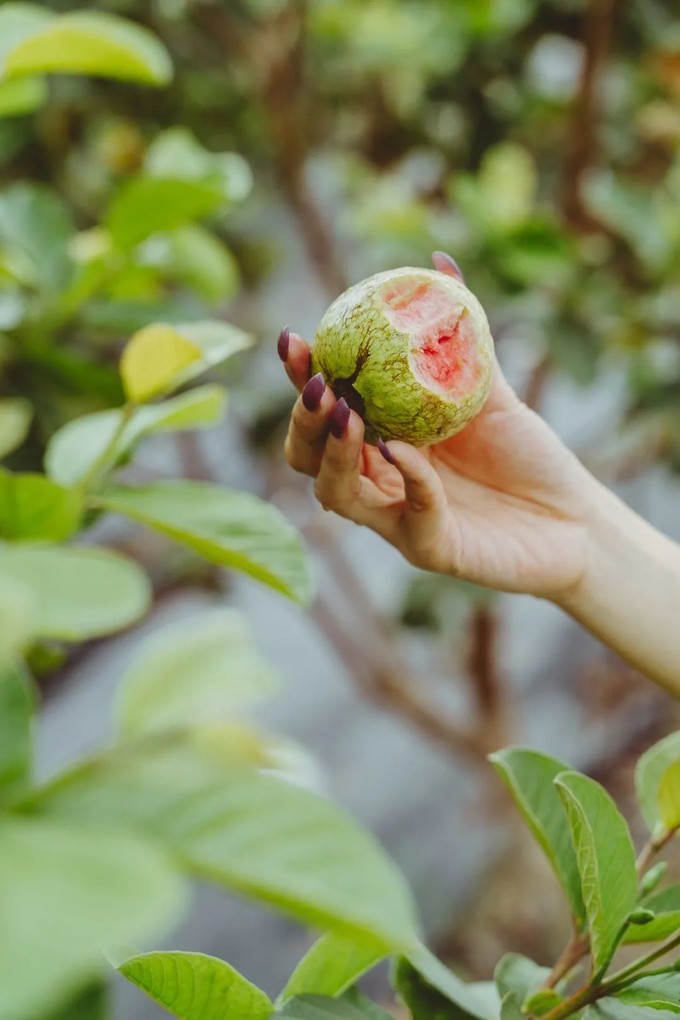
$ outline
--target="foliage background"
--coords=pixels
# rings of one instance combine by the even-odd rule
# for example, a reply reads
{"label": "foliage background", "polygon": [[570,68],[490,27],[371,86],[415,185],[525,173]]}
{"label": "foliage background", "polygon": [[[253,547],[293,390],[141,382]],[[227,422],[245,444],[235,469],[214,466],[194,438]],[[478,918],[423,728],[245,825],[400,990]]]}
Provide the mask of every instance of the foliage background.
{"label": "foliage background", "polygon": [[[11,467],[37,467],[49,432],[71,416],[119,401],[114,365],[126,335],[150,318],[178,319],[204,307],[255,331],[262,343],[229,374],[233,397],[228,425],[197,440],[158,441],[143,464],[245,485],[279,503],[303,530],[315,553],[320,595],[308,616],[119,529],[107,537],[145,559],[155,581],[158,608],[151,624],[225,597],[253,611],[261,644],[287,677],[284,695],[265,709],[268,721],[318,749],[330,789],[378,831],[413,882],[439,946],[474,977],[486,977],[502,949],[548,954],[560,944],[547,885],[539,917],[524,901],[526,851],[497,819],[497,791],[482,763],[485,751],[519,735],[597,773],[625,796],[628,756],[673,719],[669,702],[547,607],[528,600],[497,598],[441,579],[415,576],[370,536],[348,530],[314,511],[305,480],[294,479],[281,462],[282,427],[292,398],[273,351],[277,332],[286,321],[309,338],[326,304],[346,283],[387,265],[427,264],[432,248],[450,250],[489,311],[502,360],[513,382],[605,479],[666,529],[680,538],[680,159],[680,25],[675,0],[289,0],[110,2],[94,5],[147,24],[164,40],[176,64],[174,82],[160,90],[73,78],[52,78],[48,103],[33,113],[0,120],[0,173],[5,187],[32,181],[61,195],[85,250],[112,199],[146,166],[164,130],[186,129],[169,163],[187,166],[190,135],[210,151],[235,153],[225,202],[202,217],[219,247],[177,256],[178,241],[148,245],[74,315],[27,346],[32,305],[5,276],[0,283],[3,395],[29,396],[38,411],[28,441],[10,461]],[[55,765],[104,736],[108,680],[138,634],[97,644],[60,663],[44,648],[40,665],[47,702],[42,738],[44,762]],[[236,904],[229,910],[199,898],[195,916],[177,942],[223,955],[249,974],[257,949],[260,982],[275,984],[299,953],[302,936],[286,924]]]}

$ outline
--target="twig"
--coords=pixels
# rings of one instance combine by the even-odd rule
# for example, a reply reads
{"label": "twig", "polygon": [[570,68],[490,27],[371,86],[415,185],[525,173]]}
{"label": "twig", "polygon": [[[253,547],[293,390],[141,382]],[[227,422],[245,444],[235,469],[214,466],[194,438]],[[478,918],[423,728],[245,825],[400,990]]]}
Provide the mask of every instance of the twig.
{"label": "twig", "polygon": [[486,740],[490,748],[499,747],[504,741],[504,709],[503,686],[498,669],[498,652],[497,648],[498,622],[497,614],[487,606],[477,606],[473,611],[470,623],[470,645],[467,664],[467,671],[477,705],[480,729],[486,734]]}
{"label": "twig", "polygon": [[653,857],[671,841],[678,831],[677,827],[666,830],[659,836],[650,838],[643,848],[638,857],[636,864],[637,875],[639,881],[643,876],[649,866]]}
{"label": "twig", "polygon": [[572,970],[589,951],[589,934],[575,930],[571,938],[555,963],[551,972],[545,983],[544,987],[553,988]]}

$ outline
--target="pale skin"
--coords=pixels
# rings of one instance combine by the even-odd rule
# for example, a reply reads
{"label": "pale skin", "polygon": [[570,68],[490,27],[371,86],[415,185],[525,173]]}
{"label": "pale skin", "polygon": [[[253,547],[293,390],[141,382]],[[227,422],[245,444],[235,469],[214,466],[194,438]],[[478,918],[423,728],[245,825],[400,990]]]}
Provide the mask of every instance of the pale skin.
{"label": "pale skin", "polygon": [[[645,675],[680,697],[680,546],[652,527],[596,480],[543,420],[517,397],[497,365],[491,394],[481,413],[458,435],[422,450],[394,440],[388,446],[389,463],[377,448],[365,443],[363,421],[353,410],[348,416],[319,378],[307,390],[307,403],[319,405],[310,411],[300,398],[294,403],[285,452],[291,467],[315,479],[315,494],[324,508],[377,532],[418,568],[453,575],[496,590],[525,593],[555,602]],[[279,350],[292,383],[301,392],[309,380],[309,347],[293,332]],[[434,256],[435,268],[456,276],[455,263],[443,255]]]}

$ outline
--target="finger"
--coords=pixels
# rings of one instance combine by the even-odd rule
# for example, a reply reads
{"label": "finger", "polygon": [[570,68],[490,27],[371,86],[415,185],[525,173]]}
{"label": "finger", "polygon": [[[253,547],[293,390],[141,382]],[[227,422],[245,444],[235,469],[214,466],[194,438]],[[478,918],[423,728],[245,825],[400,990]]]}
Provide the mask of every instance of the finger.
{"label": "finger", "polygon": [[434,267],[438,271],[456,278],[464,283],[464,277],[460,268],[456,262],[449,254],[439,251],[434,251],[431,256]]}
{"label": "finger", "polygon": [[358,524],[369,526],[383,535],[392,518],[386,508],[390,502],[371,481],[361,474],[363,460],[364,424],[360,416],[349,408],[342,397],[337,404],[330,421],[330,430],[315,485],[315,493],[323,507],[351,520]]}
{"label": "finger", "polygon": [[391,442],[383,447],[383,456],[389,454],[392,462],[402,476],[404,487],[404,500],[401,524],[404,547],[417,563],[427,568],[428,563],[440,562],[442,553],[441,544],[448,515],[447,498],[441,479],[427,457],[419,450],[403,442]]}
{"label": "finger", "polygon": [[329,426],[330,416],[336,404],[336,400],[330,388],[325,385],[323,378],[319,373],[306,383],[300,396],[294,406],[285,443],[285,452],[289,463],[295,470],[315,477],[320,466]]}
{"label": "finger", "polygon": [[282,329],[277,341],[277,353],[284,365],[287,375],[297,390],[300,392],[310,377],[310,354],[308,345],[299,335],[293,332],[287,326]]}

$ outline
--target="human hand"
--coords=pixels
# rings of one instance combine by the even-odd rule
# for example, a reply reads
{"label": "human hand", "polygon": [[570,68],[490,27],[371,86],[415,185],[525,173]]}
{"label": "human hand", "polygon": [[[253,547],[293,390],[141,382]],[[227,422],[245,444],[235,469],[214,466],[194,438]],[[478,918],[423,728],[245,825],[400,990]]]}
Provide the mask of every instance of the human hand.
{"label": "human hand", "polygon": [[[301,393],[292,412],[285,453],[292,468],[315,478],[315,493],[324,508],[376,531],[417,567],[460,577],[488,587],[557,599],[578,585],[586,566],[586,520],[592,477],[544,421],[517,398],[496,364],[493,386],[483,410],[458,435],[422,450],[396,440],[378,447],[364,443],[364,422],[341,398],[338,402],[319,374],[310,380],[309,348],[300,337],[284,329],[279,339],[279,352],[291,381]],[[459,276],[454,260],[438,253],[433,258],[436,270]]]}

